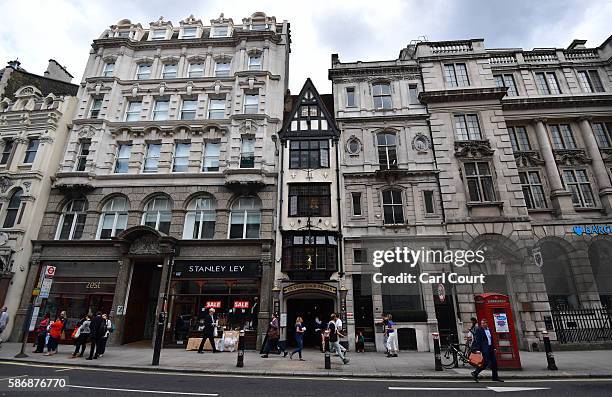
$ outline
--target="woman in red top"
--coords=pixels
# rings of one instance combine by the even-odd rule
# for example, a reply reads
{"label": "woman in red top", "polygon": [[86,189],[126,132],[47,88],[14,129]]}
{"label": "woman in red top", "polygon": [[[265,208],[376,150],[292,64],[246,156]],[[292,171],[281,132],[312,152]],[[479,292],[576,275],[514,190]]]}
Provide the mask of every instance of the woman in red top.
{"label": "woman in red top", "polygon": [[51,324],[49,330],[48,352],[45,355],[49,356],[57,353],[57,349],[63,327],[64,325],[60,318],[58,318],[53,322]]}

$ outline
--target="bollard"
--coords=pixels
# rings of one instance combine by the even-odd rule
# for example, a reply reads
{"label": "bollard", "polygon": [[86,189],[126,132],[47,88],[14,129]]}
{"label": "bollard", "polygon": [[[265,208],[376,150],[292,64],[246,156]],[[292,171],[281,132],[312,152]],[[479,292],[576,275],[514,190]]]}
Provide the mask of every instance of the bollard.
{"label": "bollard", "polygon": [[241,330],[239,334],[238,344],[237,367],[242,368],[244,365],[244,330]]}
{"label": "bollard", "polygon": [[439,333],[432,333],[434,345],[435,368],[435,371],[442,371],[443,369],[441,359],[441,353],[440,346]]}
{"label": "bollard", "polygon": [[548,366],[548,370],[558,370],[557,366],[556,365],[548,333],[545,329],[542,332],[544,345],[547,359]]}
{"label": "bollard", "polygon": [[325,338],[324,348],[325,352],[324,356],[325,364],[325,369],[331,369],[331,360],[329,344],[329,339],[327,338]]}

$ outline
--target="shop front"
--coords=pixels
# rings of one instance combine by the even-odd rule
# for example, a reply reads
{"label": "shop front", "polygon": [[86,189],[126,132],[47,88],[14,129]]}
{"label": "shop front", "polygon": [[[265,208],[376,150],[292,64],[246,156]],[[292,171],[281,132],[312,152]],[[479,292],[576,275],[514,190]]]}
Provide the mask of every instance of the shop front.
{"label": "shop front", "polygon": [[107,262],[102,261],[96,262],[73,262],[52,261],[41,263],[38,270],[39,278],[41,273],[48,267],[54,267],[54,275],[43,284],[38,299],[40,306],[35,307],[34,314],[37,319],[30,324],[38,324],[47,313],[54,319],[58,317],[62,311],[66,311],[67,319],[65,337],[64,342],[71,342],[70,337],[73,329],[81,318],[86,314],[94,314],[99,311],[108,314],[112,313],[113,298],[115,293],[118,265],[117,261]]}
{"label": "shop front", "polygon": [[190,337],[201,337],[202,333],[204,315],[209,308],[214,308],[218,321],[218,337],[222,337],[222,331],[245,331],[246,349],[256,349],[258,315],[260,307],[259,298],[261,290],[262,267],[259,260],[176,260],[173,264],[170,286],[168,321],[166,329],[165,341],[166,345],[184,347]]}

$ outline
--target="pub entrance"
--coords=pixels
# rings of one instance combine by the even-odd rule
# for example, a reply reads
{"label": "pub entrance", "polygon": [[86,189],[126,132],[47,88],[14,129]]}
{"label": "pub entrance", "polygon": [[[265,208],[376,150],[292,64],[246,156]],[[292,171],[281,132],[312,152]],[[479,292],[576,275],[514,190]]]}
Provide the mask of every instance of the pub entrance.
{"label": "pub entrance", "polygon": [[129,293],[125,319],[123,343],[130,343],[142,340],[152,340],[155,324],[155,316],[159,291],[161,275],[161,263],[141,262],[135,262],[133,267],[129,285]]}
{"label": "pub entrance", "polygon": [[296,298],[291,298],[287,299],[287,344],[291,346],[295,346],[295,322],[298,316],[302,318],[306,327],[304,335],[304,347],[319,347],[321,342],[321,332],[315,332],[318,326],[315,319],[319,319],[322,327],[326,327],[331,315],[334,311],[334,299],[324,296],[313,294],[311,295],[301,295]]}

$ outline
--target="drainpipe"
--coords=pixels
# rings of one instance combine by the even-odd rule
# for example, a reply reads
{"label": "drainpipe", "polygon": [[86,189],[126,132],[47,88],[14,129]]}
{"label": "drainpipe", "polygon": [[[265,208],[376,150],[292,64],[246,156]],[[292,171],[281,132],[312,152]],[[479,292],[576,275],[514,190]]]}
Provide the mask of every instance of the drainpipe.
{"label": "drainpipe", "polygon": [[339,254],[338,252],[339,264],[339,276],[344,278],[343,253],[343,244],[342,221],[341,190],[340,180],[339,157],[339,146],[340,138],[332,140],[335,144],[336,158],[336,172],[337,194],[337,200],[338,222],[338,246]]}

